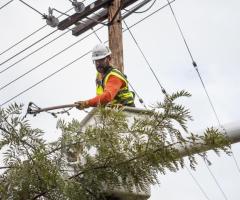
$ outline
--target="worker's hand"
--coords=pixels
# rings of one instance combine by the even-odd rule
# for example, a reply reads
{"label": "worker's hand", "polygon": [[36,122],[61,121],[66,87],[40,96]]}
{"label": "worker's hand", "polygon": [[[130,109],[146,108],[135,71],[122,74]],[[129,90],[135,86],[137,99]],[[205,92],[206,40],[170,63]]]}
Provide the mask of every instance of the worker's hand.
{"label": "worker's hand", "polygon": [[77,109],[82,110],[86,108],[91,107],[89,106],[87,101],[79,101],[74,103],[75,104]]}

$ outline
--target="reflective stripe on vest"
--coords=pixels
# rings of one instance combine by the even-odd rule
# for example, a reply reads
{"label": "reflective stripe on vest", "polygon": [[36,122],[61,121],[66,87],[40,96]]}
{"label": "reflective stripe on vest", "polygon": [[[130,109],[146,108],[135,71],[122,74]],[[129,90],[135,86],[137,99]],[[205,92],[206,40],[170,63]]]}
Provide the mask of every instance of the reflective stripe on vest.
{"label": "reflective stripe on vest", "polygon": [[134,96],[132,92],[128,90],[128,82],[124,75],[118,70],[114,68],[110,68],[108,72],[106,73],[104,77],[102,77],[100,73],[97,73],[96,86],[96,91],[97,95],[101,95],[103,93],[104,89],[105,86],[110,76],[113,75],[119,78],[125,82],[125,87],[121,88],[120,90],[115,97],[113,101],[109,102],[112,104],[116,104],[129,105],[134,104]]}

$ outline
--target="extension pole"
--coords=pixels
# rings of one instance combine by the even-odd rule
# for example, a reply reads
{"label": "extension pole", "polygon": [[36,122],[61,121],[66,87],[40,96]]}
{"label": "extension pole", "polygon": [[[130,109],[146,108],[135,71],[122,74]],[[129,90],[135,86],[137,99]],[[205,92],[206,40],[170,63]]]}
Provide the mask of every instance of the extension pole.
{"label": "extension pole", "polygon": [[74,104],[67,104],[63,105],[55,106],[51,107],[41,108],[34,109],[34,110],[29,107],[28,108],[27,113],[30,114],[38,114],[38,113],[47,111],[59,109],[68,108],[76,107],[78,105]]}

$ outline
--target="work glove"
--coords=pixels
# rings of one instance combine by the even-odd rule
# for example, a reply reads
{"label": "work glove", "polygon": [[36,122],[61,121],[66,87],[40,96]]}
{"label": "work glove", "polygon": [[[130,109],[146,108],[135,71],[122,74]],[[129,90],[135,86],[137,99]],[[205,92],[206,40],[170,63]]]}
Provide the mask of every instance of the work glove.
{"label": "work glove", "polygon": [[87,101],[79,101],[74,103],[75,104],[77,109],[82,110],[86,108],[91,107],[89,106]]}

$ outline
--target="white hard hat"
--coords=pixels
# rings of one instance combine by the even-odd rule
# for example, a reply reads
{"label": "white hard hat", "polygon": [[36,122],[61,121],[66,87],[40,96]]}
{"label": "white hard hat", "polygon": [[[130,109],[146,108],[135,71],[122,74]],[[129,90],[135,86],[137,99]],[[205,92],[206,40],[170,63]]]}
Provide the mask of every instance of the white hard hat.
{"label": "white hard hat", "polygon": [[92,59],[93,61],[97,60],[102,59],[110,55],[111,55],[111,51],[108,46],[107,46],[102,43],[97,45],[93,48],[92,53]]}

